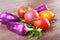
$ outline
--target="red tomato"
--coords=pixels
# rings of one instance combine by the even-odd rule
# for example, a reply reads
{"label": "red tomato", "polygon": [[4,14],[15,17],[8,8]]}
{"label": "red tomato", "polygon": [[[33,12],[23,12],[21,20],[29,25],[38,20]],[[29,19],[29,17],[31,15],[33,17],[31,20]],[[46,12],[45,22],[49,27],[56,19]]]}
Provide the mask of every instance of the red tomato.
{"label": "red tomato", "polygon": [[24,14],[24,18],[26,22],[31,22],[36,18],[39,16],[37,12],[36,11],[31,9],[32,10],[30,10],[26,13]]}
{"label": "red tomato", "polygon": [[32,9],[28,6],[25,6],[23,5],[18,8],[18,13],[19,17],[20,17],[24,18],[24,14],[28,12],[28,11]]}
{"label": "red tomato", "polygon": [[19,7],[17,12],[18,12],[19,17],[22,17],[23,18],[25,12],[26,12],[24,8],[26,7],[23,6],[21,6]]}
{"label": "red tomato", "polygon": [[42,30],[46,30],[50,28],[50,24],[48,20],[46,18],[42,17],[38,18],[38,19],[34,21],[34,27],[37,28],[41,28]]}

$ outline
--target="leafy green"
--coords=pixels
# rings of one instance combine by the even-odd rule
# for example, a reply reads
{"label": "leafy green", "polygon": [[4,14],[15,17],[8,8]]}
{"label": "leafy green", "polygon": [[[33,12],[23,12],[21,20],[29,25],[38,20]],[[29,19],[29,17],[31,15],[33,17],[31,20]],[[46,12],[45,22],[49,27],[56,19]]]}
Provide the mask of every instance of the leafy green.
{"label": "leafy green", "polygon": [[55,19],[54,17],[53,21],[57,21],[56,17]]}
{"label": "leafy green", "polygon": [[29,33],[29,37],[33,37],[35,32],[30,31],[32,32]]}
{"label": "leafy green", "polygon": [[29,37],[34,37],[32,36],[41,37],[43,35],[42,32],[42,30],[41,29],[37,30],[39,29],[34,29],[33,31],[29,31]]}
{"label": "leafy green", "polygon": [[57,20],[58,19],[54,18],[51,23],[55,23]]}
{"label": "leafy green", "polygon": [[23,18],[19,17],[19,18],[21,22],[25,22],[25,20]]}

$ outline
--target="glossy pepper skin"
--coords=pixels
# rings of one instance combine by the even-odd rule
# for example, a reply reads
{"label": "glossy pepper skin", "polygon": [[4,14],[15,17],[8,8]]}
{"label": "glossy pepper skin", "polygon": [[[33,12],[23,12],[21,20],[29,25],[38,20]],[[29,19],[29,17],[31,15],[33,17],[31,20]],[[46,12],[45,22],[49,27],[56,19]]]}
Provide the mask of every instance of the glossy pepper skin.
{"label": "glossy pepper skin", "polygon": [[24,35],[25,33],[25,25],[26,27],[25,23],[19,22],[9,22],[8,24],[7,22],[7,27],[9,30],[14,32],[20,35]]}
{"label": "glossy pepper skin", "polygon": [[7,22],[8,24],[8,20],[6,19],[0,18],[0,23],[6,24]]}
{"label": "glossy pepper skin", "polygon": [[42,4],[42,5],[34,9],[38,12],[40,12],[44,10],[49,10],[49,9],[46,4]]}
{"label": "glossy pepper skin", "polygon": [[39,11],[39,16],[41,16],[47,18],[49,21],[50,22],[53,20],[55,15],[54,14],[54,13],[49,10],[44,10],[40,12]]}
{"label": "glossy pepper skin", "polygon": [[39,28],[40,28],[44,31],[49,29],[50,27],[50,23],[47,19],[43,17],[38,17],[40,18],[36,18],[38,19],[34,21],[34,27],[38,29]]}
{"label": "glossy pepper skin", "polygon": [[19,18],[16,16],[10,13],[6,12],[0,12],[0,22],[7,23],[8,22],[15,21],[19,21]]}

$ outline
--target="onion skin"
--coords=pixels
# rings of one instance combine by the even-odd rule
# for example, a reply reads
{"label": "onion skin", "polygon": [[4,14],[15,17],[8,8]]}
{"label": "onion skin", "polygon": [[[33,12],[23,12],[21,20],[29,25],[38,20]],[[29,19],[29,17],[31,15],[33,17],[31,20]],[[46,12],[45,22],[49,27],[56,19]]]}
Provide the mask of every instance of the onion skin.
{"label": "onion skin", "polygon": [[9,22],[7,25],[7,27],[9,30],[14,32],[20,35],[25,35],[25,31],[26,33],[25,29],[25,25],[26,27],[25,23],[17,22]]}
{"label": "onion skin", "polygon": [[20,19],[16,16],[10,13],[6,12],[1,12],[0,15],[0,22],[5,23],[13,21],[14,23],[15,21],[18,22],[19,20]]}
{"label": "onion skin", "polygon": [[34,9],[38,12],[41,12],[43,10],[49,10],[49,9],[46,4],[42,4],[42,5]]}

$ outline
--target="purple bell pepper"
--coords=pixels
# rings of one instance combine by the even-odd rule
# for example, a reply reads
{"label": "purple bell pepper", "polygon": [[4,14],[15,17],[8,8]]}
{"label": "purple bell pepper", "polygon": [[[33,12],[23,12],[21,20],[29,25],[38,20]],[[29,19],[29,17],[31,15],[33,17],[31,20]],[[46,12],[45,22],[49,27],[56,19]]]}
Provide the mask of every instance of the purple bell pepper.
{"label": "purple bell pepper", "polygon": [[1,22],[5,23],[13,21],[13,22],[16,21],[16,22],[19,21],[19,18],[16,16],[10,13],[6,12],[1,12],[0,15],[0,22],[3,23]]}
{"label": "purple bell pepper", "polygon": [[39,12],[43,10],[49,10],[49,9],[46,4],[42,4],[42,5],[34,9],[38,12]]}
{"label": "purple bell pepper", "polygon": [[14,32],[20,35],[25,35],[27,31],[28,33],[29,29],[30,31],[34,29],[30,28],[28,28],[26,24],[21,22],[9,22],[8,24],[7,22],[7,27],[9,30]]}

